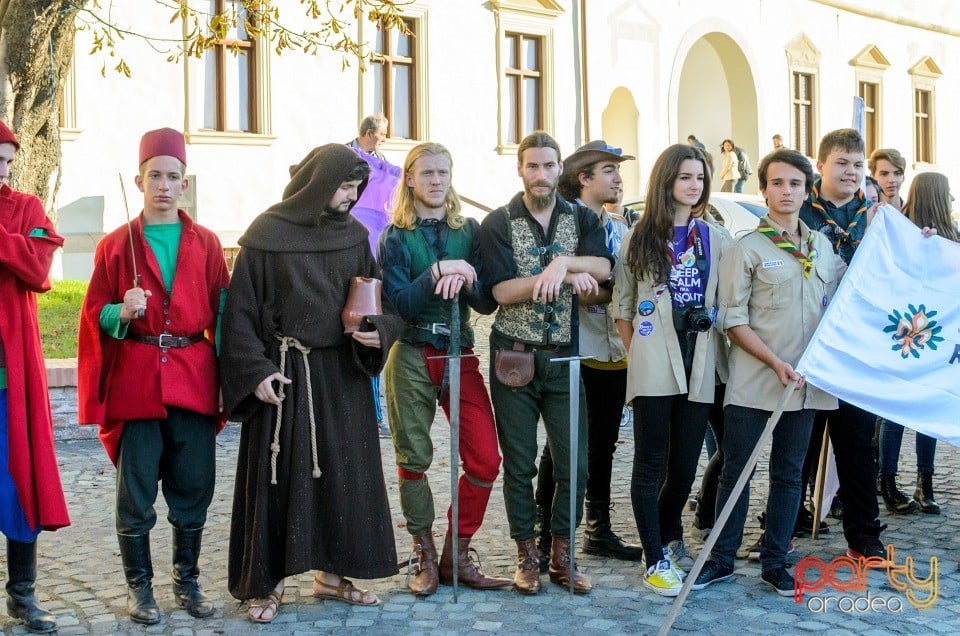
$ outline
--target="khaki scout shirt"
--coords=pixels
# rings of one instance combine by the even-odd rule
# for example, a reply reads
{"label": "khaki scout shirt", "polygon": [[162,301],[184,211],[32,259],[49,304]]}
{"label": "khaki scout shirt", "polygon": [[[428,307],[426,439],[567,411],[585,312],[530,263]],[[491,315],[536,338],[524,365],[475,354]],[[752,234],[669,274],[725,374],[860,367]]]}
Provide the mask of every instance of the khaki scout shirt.
{"label": "khaki scout shirt", "polygon": [[[801,264],[792,255],[778,247],[756,229],[736,240],[735,245],[723,254],[720,264],[719,304],[718,323],[725,330],[741,325],[749,325],[766,345],[781,359],[795,367],[812,337],[846,267],[842,259],[834,253],[829,240],[820,232],[813,232],[816,257],[810,278],[804,277]],[[773,412],[784,389],[774,370],[735,344],[731,343],[725,403]],[[793,411],[804,409],[828,410],[837,408],[836,398],[806,383],[790,397],[784,410]],[[800,221],[801,249],[806,253],[810,229]],[[782,233],[783,229],[768,217],[764,217],[773,228]]]}
{"label": "khaki scout shirt", "polygon": [[[632,269],[626,265],[626,258],[633,233],[637,228],[635,224],[623,240],[621,255],[615,268],[615,286],[609,310],[615,319],[631,321],[633,332],[632,343],[628,352],[627,403],[637,396],[660,396],[686,394],[691,402],[713,403],[716,383],[725,380],[726,370],[718,367],[727,341],[714,327],[697,335],[689,385],[686,378],[678,336],[673,323],[673,303],[669,292],[662,293],[657,300],[654,312],[645,317],[638,313],[638,304],[646,300],[653,300],[660,285],[646,279],[637,279]],[[732,240],[729,233],[722,227],[707,223],[709,229],[710,259],[704,295],[704,305],[708,310],[715,305],[721,255],[731,247]]]}

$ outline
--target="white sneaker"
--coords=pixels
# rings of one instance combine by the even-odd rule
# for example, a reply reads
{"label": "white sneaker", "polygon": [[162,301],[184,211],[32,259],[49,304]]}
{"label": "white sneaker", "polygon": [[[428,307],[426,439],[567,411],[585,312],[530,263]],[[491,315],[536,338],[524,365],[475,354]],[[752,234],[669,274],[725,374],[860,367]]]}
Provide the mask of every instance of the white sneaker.
{"label": "white sneaker", "polygon": [[679,594],[682,587],[682,582],[675,568],[669,559],[659,560],[656,565],[648,569],[644,577],[643,583],[645,587],[659,595],[669,597],[675,597]]}
{"label": "white sneaker", "polygon": [[683,540],[674,540],[669,542],[666,548],[667,555],[673,564],[685,574],[691,570],[694,564],[694,560],[687,554]]}

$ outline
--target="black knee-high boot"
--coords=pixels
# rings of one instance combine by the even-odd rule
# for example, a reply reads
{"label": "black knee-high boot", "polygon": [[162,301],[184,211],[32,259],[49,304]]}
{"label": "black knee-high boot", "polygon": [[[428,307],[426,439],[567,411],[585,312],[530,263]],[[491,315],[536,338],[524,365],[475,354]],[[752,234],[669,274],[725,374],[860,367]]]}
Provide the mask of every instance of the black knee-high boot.
{"label": "black knee-high boot", "polygon": [[215,610],[213,603],[203,591],[198,581],[199,573],[198,562],[201,545],[202,529],[188,530],[173,528],[173,590],[179,604],[187,610],[189,614],[197,618],[204,618],[213,614]]}
{"label": "black knee-high boot", "polygon": [[57,630],[57,621],[53,615],[39,607],[35,593],[35,587],[37,571],[37,549],[36,542],[24,543],[7,539],[8,581],[6,585],[8,614],[12,617],[21,619],[29,631],[37,633],[47,633]]}
{"label": "black knee-high boot", "polygon": [[128,589],[127,600],[128,613],[132,621],[143,624],[156,624],[161,620],[160,611],[153,594],[152,584],[153,572],[150,548],[149,533],[141,535],[129,535],[117,534],[123,566]]}

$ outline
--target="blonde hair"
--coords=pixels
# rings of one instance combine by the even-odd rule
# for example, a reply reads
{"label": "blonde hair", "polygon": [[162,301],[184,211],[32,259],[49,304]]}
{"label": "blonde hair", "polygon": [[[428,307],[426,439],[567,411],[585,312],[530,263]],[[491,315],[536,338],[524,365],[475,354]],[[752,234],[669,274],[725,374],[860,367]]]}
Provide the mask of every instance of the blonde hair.
{"label": "blonde hair", "polygon": [[[405,160],[402,173],[393,198],[393,205],[390,211],[390,223],[400,229],[410,230],[417,227],[417,218],[412,188],[406,185],[407,176],[412,174],[416,161],[423,156],[444,156],[450,161],[451,173],[453,164],[451,153],[443,145],[433,142],[426,142],[418,145],[411,149]],[[444,203],[447,223],[451,229],[457,229],[463,226],[467,219],[461,215],[461,202],[451,183],[447,192]]]}

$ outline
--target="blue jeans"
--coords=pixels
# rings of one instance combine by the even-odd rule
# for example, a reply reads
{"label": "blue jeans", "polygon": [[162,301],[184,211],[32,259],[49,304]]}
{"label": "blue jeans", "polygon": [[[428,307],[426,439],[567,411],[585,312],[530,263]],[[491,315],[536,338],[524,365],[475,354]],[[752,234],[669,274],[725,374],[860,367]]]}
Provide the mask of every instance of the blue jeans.
{"label": "blue jeans", "polygon": [[743,188],[748,178],[742,178],[737,180],[734,186],[734,193],[743,193]]}
{"label": "blue jeans", "polygon": [[[769,493],[766,506],[764,540],[761,549],[761,568],[763,572],[780,567],[786,567],[786,555],[795,524],[801,496],[801,474],[812,428],[815,411],[806,409],[783,413],[774,431],[769,463]],[[729,404],[725,409],[722,449],[724,460],[717,496],[716,511],[719,516],[766,425],[771,412]],[[742,542],[743,530],[749,507],[749,480],[713,549],[711,558],[726,567],[733,568],[737,550]]]}
{"label": "blue jeans", "polygon": [[[895,476],[898,471],[898,465],[904,426],[884,419],[881,421],[879,459],[879,475],[884,476]],[[916,432],[916,441],[917,473],[924,475],[932,475],[934,471],[934,459],[936,447],[936,439],[918,432]]]}

